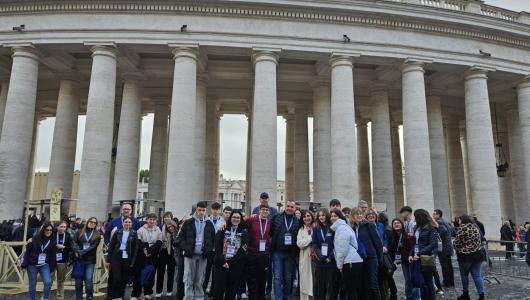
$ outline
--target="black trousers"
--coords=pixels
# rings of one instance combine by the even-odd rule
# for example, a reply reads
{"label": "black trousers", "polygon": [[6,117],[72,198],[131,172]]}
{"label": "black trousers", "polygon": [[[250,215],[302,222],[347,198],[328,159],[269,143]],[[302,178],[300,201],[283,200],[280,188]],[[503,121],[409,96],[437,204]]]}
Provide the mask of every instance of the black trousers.
{"label": "black trousers", "polygon": [[176,286],[177,290],[176,294],[177,300],[182,300],[184,297],[184,289],[185,289],[183,280],[184,268],[184,257],[181,255],[177,255],[175,261],[176,259],[177,269],[177,273]]}
{"label": "black trousers", "polygon": [[505,257],[509,259],[512,255],[514,250],[514,243],[506,243],[505,248],[506,246],[506,253]]}
{"label": "black trousers", "polygon": [[[342,287],[346,293],[348,300],[355,300],[359,299],[359,293],[361,278],[361,274],[363,270],[363,263],[352,263],[343,265],[342,272]],[[362,276],[366,276],[365,274]]]}
{"label": "black trousers", "polygon": [[156,293],[159,294],[163,292],[164,276],[167,272],[166,290],[168,293],[173,291],[173,287],[175,279],[175,272],[176,262],[173,255],[168,254],[167,249],[162,249],[158,258],[158,262],[156,278]]}
{"label": "black trousers", "polygon": [[113,299],[119,298],[123,298],[126,286],[129,280],[131,270],[126,259],[119,259],[113,258],[111,261],[111,265],[109,277],[109,286],[113,286],[112,287],[111,291],[107,291],[108,295]]}
{"label": "black trousers", "polygon": [[247,261],[247,270],[246,274],[249,293],[249,299],[256,300],[265,300],[265,288],[269,270],[269,262],[270,258],[268,254],[266,255],[259,255],[249,254]]}
{"label": "black trousers", "polygon": [[441,265],[443,278],[443,282],[445,286],[454,286],[454,272],[451,257],[450,255],[442,254],[439,255],[439,260]]}
{"label": "black trousers", "polygon": [[322,268],[319,267],[315,268],[314,281],[314,300],[336,300],[338,296],[340,287],[340,272],[335,267],[329,268]]}
{"label": "black trousers", "polygon": [[214,286],[213,300],[235,300],[240,287],[244,268],[244,263],[237,266],[231,266],[229,270],[221,266],[215,265],[214,268],[214,275],[216,279],[216,283]]}

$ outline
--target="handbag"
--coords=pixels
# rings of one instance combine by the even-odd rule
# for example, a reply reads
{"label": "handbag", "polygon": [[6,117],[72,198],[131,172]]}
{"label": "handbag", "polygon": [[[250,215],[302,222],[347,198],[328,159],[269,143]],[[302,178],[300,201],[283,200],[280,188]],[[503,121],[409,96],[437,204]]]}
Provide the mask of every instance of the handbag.
{"label": "handbag", "polygon": [[382,258],[382,267],[388,274],[392,274],[397,268],[397,267],[392,259],[388,253],[383,253]]}
{"label": "handbag", "polygon": [[73,262],[72,272],[71,273],[71,277],[74,279],[83,279],[84,277],[85,269],[85,265],[84,265],[82,260],[80,259],[78,259]]}
{"label": "handbag", "polygon": [[420,257],[421,271],[433,271],[436,269],[435,260],[435,256],[433,255],[421,255]]}

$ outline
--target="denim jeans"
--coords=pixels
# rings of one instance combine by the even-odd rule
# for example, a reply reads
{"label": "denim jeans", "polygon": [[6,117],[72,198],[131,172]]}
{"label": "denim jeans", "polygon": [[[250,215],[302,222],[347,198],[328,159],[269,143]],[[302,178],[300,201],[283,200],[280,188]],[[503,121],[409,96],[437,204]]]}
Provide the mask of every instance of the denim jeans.
{"label": "denim jeans", "polygon": [[44,264],[46,265],[38,266],[32,265],[28,265],[27,269],[29,282],[29,300],[36,300],[36,290],[37,278],[38,274],[40,274],[44,287],[43,299],[48,300],[50,294],[52,283],[52,279],[50,269],[48,264]]}
{"label": "denim jeans", "polygon": [[288,252],[277,251],[272,254],[273,262],[274,292],[274,296],[276,300],[291,299],[292,281],[292,276],[295,263],[294,259]]}
{"label": "denim jeans", "polygon": [[85,270],[85,272],[84,279],[75,279],[75,286],[76,300],[83,300],[83,280],[85,283],[86,299],[88,300],[92,300],[93,298],[93,276],[95,265],[93,264],[84,264]]}
{"label": "denim jeans", "polygon": [[463,262],[459,262],[459,266],[463,288],[464,293],[469,291],[469,274],[470,272],[476,287],[479,294],[484,294],[484,285],[483,278],[481,272],[481,268],[482,262],[461,261]]}

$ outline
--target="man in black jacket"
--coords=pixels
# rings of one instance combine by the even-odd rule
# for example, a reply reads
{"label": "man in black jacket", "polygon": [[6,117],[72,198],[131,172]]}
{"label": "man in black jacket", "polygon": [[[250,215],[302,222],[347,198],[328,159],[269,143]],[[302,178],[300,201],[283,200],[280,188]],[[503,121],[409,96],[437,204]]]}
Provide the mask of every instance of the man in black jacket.
{"label": "man in black jacket", "polygon": [[444,286],[449,287],[454,287],[454,271],[452,266],[452,262],[451,258],[453,254],[453,248],[451,238],[454,229],[452,227],[443,217],[443,212],[439,209],[435,209],[433,215],[433,219],[435,219],[439,225],[438,230],[439,235],[442,243],[442,252],[437,254],[442,268],[443,281]]}
{"label": "man in black jacket", "polygon": [[298,253],[298,249],[296,245],[296,240],[299,220],[295,216],[295,202],[291,200],[286,200],[284,212],[276,215],[272,221],[272,233],[271,244],[274,279],[274,289],[275,299],[291,299],[292,279],[292,274],[294,270],[295,263],[295,259]]}
{"label": "man in black jacket", "polygon": [[214,247],[215,228],[212,222],[206,218],[206,213],[207,203],[203,201],[197,203],[197,207],[192,217],[184,222],[178,234],[178,244],[183,253],[184,259],[184,275],[185,293],[184,300],[200,299],[204,299],[204,292],[202,285],[205,276],[207,261],[207,257],[212,254]]}
{"label": "man in black jacket", "polygon": [[501,227],[500,231],[501,237],[501,241],[507,241],[505,242],[501,242],[501,244],[504,244],[506,248],[506,259],[510,259],[512,256],[513,251],[514,253],[514,242],[513,244],[514,239],[514,235],[510,225],[510,221],[505,221],[503,226]]}

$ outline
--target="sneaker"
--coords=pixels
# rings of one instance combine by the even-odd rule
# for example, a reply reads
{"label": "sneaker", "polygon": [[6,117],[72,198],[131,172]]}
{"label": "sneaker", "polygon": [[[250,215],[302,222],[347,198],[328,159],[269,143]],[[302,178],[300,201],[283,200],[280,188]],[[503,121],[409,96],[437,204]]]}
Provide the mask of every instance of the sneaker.
{"label": "sneaker", "polygon": [[444,294],[443,290],[439,289],[436,291],[436,294],[440,295],[444,295]]}
{"label": "sneaker", "polygon": [[144,299],[154,299],[155,298],[153,294],[149,294],[151,295],[144,295]]}
{"label": "sneaker", "polygon": [[157,293],[155,297],[157,298],[161,298],[162,297],[162,293]]}
{"label": "sneaker", "polygon": [[240,296],[241,299],[248,299],[248,297],[246,293],[242,293]]}
{"label": "sneaker", "polygon": [[173,293],[172,291],[166,291],[165,296],[167,297],[171,297]]}

